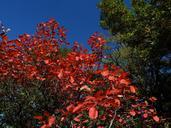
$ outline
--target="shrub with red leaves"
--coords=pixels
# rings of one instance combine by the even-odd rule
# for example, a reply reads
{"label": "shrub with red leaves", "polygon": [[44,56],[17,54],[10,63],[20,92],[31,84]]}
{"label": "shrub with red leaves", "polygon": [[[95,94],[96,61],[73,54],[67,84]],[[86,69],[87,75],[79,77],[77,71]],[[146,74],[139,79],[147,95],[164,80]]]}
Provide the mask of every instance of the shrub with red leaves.
{"label": "shrub with red leaves", "polygon": [[76,128],[77,127],[113,127],[111,126],[120,127],[134,127],[137,125],[146,125],[153,126],[158,125],[160,120],[152,103],[157,99],[153,97],[149,99],[139,95],[137,87],[131,83],[128,74],[118,67],[111,65],[105,65],[99,62],[99,60],[102,56],[103,47],[106,43],[105,39],[97,33],[93,34],[88,41],[88,43],[91,47],[93,52],[88,54],[88,50],[84,49],[76,42],[71,50],[66,53],[65,57],[62,55],[60,49],[69,44],[66,39],[66,31],[63,26],[62,28],[53,18],[47,22],[39,24],[36,33],[33,35],[24,34],[15,40],[6,40],[2,39],[0,43],[0,80],[4,82],[8,79],[13,79],[18,83],[29,88],[29,82],[38,82],[41,89],[42,85],[47,94],[58,101],[59,106],[57,106],[53,116],[48,115],[45,120],[44,116],[35,115],[34,118],[37,119],[42,126],[42,128],[65,126]]}

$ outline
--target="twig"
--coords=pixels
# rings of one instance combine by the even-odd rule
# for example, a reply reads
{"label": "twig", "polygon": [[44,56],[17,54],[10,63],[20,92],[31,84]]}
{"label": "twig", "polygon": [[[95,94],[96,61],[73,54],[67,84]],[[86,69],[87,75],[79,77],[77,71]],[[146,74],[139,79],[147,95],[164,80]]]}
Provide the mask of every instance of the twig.
{"label": "twig", "polygon": [[109,128],[111,128],[113,123],[116,116],[117,109],[116,111],[115,109],[115,113],[113,118],[110,122]]}

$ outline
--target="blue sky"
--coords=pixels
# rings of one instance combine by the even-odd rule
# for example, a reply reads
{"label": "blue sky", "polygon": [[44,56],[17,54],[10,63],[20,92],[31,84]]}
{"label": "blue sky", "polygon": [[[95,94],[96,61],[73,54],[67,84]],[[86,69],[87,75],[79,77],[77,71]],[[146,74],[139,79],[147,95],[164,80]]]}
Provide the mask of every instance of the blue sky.
{"label": "blue sky", "polygon": [[91,34],[97,31],[102,32],[103,32],[99,25],[99,17],[100,13],[96,6],[96,4],[100,1],[98,0],[2,0],[4,1],[1,1],[0,13],[1,11],[0,19],[3,23],[4,24],[12,30],[8,33],[10,39],[14,39],[15,38],[20,34],[26,33],[31,34],[33,34],[35,30],[36,26],[39,22],[46,21],[51,18],[55,18],[60,24],[66,26],[64,27],[68,30],[67,35],[68,33],[68,39],[70,42],[77,41],[81,43],[85,46],[88,38]]}

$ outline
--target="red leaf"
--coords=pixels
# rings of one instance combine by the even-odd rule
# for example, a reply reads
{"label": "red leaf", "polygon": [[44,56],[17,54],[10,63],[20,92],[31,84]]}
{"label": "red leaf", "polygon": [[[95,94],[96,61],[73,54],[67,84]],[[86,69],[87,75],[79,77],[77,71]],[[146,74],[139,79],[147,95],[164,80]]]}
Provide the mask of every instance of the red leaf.
{"label": "red leaf", "polygon": [[83,121],[82,122],[82,123],[86,123],[90,120],[87,119]]}
{"label": "red leaf", "polygon": [[63,69],[61,69],[58,75],[58,79],[59,77],[61,79],[63,76]]}
{"label": "red leaf", "polygon": [[152,102],[154,102],[158,99],[155,97],[151,97],[148,99]]}
{"label": "red leaf", "polygon": [[149,111],[153,113],[154,111],[154,109],[149,109]]}
{"label": "red leaf", "polygon": [[73,120],[77,122],[80,122],[80,119],[77,117],[76,116]]}
{"label": "red leaf", "polygon": [[49,64],[51,62],[49,61],[51,60],[47,59],[43,61],[46,63],[44,64]]}
{"label": "red leaf", "polygon": [[130,90],[132,93],[136,93],[136,89],[135,86],[130,86]]}
{"label": "red leaf", "polygon": [[126,79],[121,79],[120,81],[120,85],[121,84],[127,85],[126,86],[130,84],[130,81]]}
{"label": "red leaf", "polygon": [[51,127],[54,123],[55,125],[55,120],[56,120],[55,116],[50,116],[48,120],[48,126]]}
{"label": "red leaf", "polygon": [[83,114],[81,114],[77,115],[74,119],[74,121],[79,122],[80,122],[80,118],[81,118]]}
{"label": "red leaf", "polygon": [[132,109],[129,113],[131,114],[129,115],[135,116],[136,114],[137,113],[133,110]]}
{"label": "red leaf", "polygon": [[68,110],[66,111],[72,112],[74,108],[74,105],[72,104],[70,105],[66,108]]}
{"label": "red leaf", "polygon": [[8,41],[8,36],[4,34],[2,34],[0,35],[3,41]]}
{"label": "red leaf", "polygon": [[20,47],[22,46],[22,44],[19,39],[15,39],[17,40],[14,40],[16,45]]}
{"label": "red leaf", "polygon": [[105,70],[101,72],[102,76],[104,76],[104,77],[109,75],[109,70]]}
{"label": "red leaf", "polygon": [[158,116],[153,116],[153,120],[157,122],[161,121],[160,120]]}
{"label": "red leaf", "polygon": [[116,79],[115,78],[114,76],[109,76],[108,79],[112,81]]}
{"label": "red leaf", "polygon": [[86,96],[85,101],[90,101],[88,100],[92,101],[95,101],[97,99],[95,97],[91,96]]}
{"label": "red leaf", "polygon": [[44,112],[44,116],[45,116],[49,117],[50,115],[50,113],[46,111]]}
{"label": "red leaf", "polygon": [[83,104],[78,104],[73,110],[72,112],[74,113],[80,110],[83,106]]}
{"label": "red leaf", "polygon": [[38,80],[43,81],[47,78],[38,77],[35,78]]}
{"label": "red leaf", "polygon": [[98,112],[96,108],[95,107],[91,107],[89,110],[89,115],[90,119],[96,119],[98,116]]}
{"label": "red leaf", "polygon": [[99,126],[96,128],[106,128],[103,126]]}
{"label": "red leaf", "polygon": [[120,107],[120,103],[121,104],[119,99],[115,99],[115,105],[116,103],[117,107]]}
{"label": "red leaf", "polygon": [[45,123],[44,125],[39,128],[48,128],[48,127]]}
{"label": "red leaf", "polygon": [[91,91],[91,89],[86,85],[83,86],[79,89],[82,90]]}
{"label": "red leaf", "polygon": [[72,83],[73,84],[75,80],[74,80],[73,76],[70,76],[70,81],[69,79],[70,83]]}
{"label": "red leaf", "polygon": [[34,119],[43,120],[43,116],[34,116]]}
{"label": "red leaf", "polygon": [[143,115],[144,118],[147,118],[148,116],[147,112],[146,114],[145,112]]}

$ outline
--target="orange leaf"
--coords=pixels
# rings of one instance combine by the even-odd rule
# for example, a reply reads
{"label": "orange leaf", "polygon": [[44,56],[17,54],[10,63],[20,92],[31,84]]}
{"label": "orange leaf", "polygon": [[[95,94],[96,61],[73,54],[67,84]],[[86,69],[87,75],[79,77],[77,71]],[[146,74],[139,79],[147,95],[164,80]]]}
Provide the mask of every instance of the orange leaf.
{"label": "orange leaf", "polygon": [[70,83],[72,83],[73,84],[75,80],[74,80],[73,76],[70,76],[70,81],[69,79]]}
{"label": "orange leaf", "polygon": [[105,70],[101,72],[102,76],[108,76],[109,74],[109,70]]}
{"label": "orange leaf", "polygon": [[132,93],[136,93],[136,89],[135,86],[130,86],[130,90]]}
{"label": "orange leaf", "polygon": [[153,116],[154,121],[159,122],[160,120],[158,116]]}
{"label": "orange leaf", "polygon": [[112,81],[115,80],[114,76],[109,76],[108,79]]}
{"label": "orange leaf", "polygon": [[89,115],[90,119],[96,119],[98,116],[98,112],[96,108],[95,107],[91,107],[89,110]]}
{"label": "orange leaf", "polygon": [[127,85],[126,86],[130,84],[130,81],[126,79],[121,79],[120,81],[120,85],[121,84]]}

